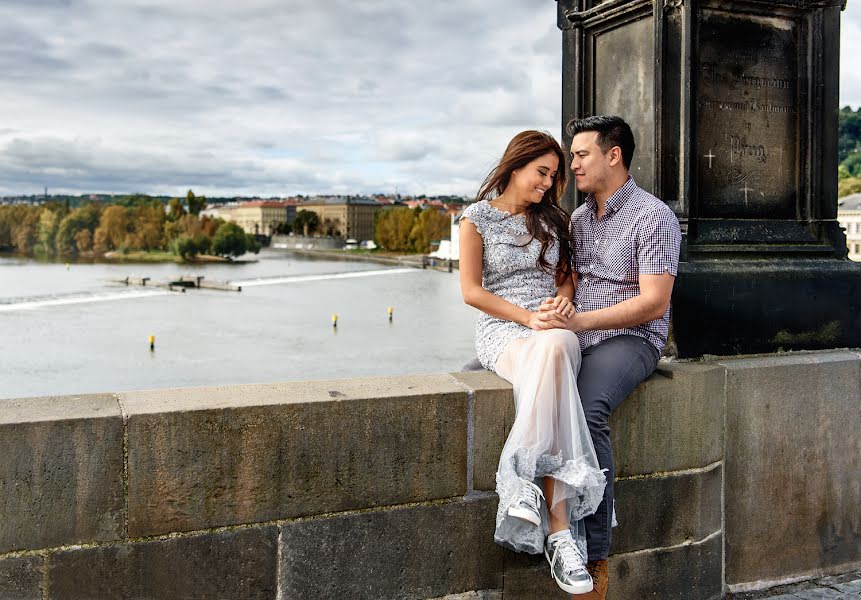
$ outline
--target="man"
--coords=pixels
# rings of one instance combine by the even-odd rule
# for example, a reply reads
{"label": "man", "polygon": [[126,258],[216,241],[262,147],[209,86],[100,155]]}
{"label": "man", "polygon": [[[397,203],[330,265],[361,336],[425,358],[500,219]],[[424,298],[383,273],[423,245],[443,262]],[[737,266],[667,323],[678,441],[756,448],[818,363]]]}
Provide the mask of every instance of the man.
{"label": "man", "polygon": [[[582,361],[577,384],[600,467],[606,469],[607,483],[603,500],[596,513],[585,519],[588,551],[588,568],[594,583],[594,591],[574,598],[605,599],[608,583],[607,559],[611,538],[614,469],[608,422],[610,413],[644,380],[654,371],[667,337],[670,299],[677,270],[681,235],[678,220],[666,204],[637,186],[629,172],[635,148],[633,133],[626,122],[617,116],[595,116],[571,121],[567,130],[573,137],[571,148],[571,167],[578,190],[586,194],[585,202],[572,213],[571,230],[574,239],[575,313],[564,320],[569,329],[578,333],[582,351]],[[542,311],[554,311],[554,303],[548,302],[541,306]]]}

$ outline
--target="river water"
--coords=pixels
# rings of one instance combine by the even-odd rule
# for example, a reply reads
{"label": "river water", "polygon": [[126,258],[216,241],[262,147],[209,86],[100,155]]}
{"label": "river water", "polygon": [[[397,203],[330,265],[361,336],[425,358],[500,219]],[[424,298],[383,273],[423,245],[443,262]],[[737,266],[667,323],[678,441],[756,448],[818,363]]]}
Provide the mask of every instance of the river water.
{"label": "river water", "polygon": [[[275,250],[265,250],[252,261],[191,266],[174,264],[59,264],[7,258],[0,258],[0,398],[22,397],[180,387],[456,371],[474,355],[472,337],[477,312],[461,301],[457,273],[383,266],[371,263],[308,259]],[[178,274],[193,274],[242,284],[242,291],[189,290],[185,293],[115,283],[126,276],[145,276],[159,282]],[[148,337],[155,335],[155,351],[150,351]],[[332,314],[338,314],[338,329],[332,327]],[[393,320],[390,324],[386,308],[393,306]]]}

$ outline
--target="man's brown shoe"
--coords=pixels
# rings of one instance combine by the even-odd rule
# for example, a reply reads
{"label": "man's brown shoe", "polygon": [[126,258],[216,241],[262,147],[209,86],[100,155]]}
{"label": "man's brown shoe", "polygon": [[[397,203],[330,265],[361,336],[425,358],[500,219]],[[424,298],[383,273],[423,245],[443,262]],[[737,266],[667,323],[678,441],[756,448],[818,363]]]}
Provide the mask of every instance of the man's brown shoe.
{"label": "man's brown shoe", "polygon": [[572,596],[572,600],[605,600],[608,588],[609,578],[608,564],[606,559],[603,560],[591,561],[587,563],[586,567],[593,581],[593,590],[589,593]]}

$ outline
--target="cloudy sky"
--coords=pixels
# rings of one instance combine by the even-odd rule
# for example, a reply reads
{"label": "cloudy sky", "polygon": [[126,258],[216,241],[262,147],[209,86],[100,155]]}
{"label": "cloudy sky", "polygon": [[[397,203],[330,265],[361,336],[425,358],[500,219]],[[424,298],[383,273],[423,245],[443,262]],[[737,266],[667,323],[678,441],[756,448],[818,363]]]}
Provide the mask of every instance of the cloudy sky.
{"label": "cloudy sky", "polygon": [[[525,127],[560,132],[561,42],[553,0],[436,0],[424,3],[375,0],[0,0],[0,195],[48,192],[134,192],[177,195],[190,188],[209,196],[392,192],[442,194],[472,194],[511,136]],[[849,63],[861,54],[861,2],[852,0],[843,17],[841,104],[861,105],[861,70]]]}

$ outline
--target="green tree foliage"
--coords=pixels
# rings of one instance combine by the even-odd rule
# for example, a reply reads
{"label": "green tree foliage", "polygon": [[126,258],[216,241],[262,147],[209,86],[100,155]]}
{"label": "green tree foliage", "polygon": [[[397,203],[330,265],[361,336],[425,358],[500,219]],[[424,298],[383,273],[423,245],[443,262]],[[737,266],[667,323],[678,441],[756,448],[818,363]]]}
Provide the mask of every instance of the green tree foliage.
{"label": "green tree foliage", "polygon": [[306,236],[311,235],[317,231],[320,225],[320,221],[319,216],[315,212],[307,210],[299,210],[294,221],[293,226],[294,231],[300,232]]}
{"label": "green tree foliage", "polygon": [[206,198],[203,196],[195,196],[192,190],[189,189],[186,197],[186,206],[189,213],[196,216],[206,207]]}
{"label": "green tree foliage", "polygon": [[38,228],[37,239],[35,250],[38,254],[52,255],[55,245],[55,240],[61,217],[59,210],[43,210],[40,216]]}
{"label": "green tree foliage", "polygon": [[852,194],[861,193],[861,178],[854,177],[851,177],[840,180],[838,183],[838,197],[843,197]]}
{"label": "green tree foliage", "polygon": [[[92,249],[92,235],[99,223],[102,210],[100,204],[88,203],[79,208],[74,209],[67,214],[60,223],[56,235],[54,245],[57,256],[66,256],[88,251]],[[85,231],[89,234],[88,238],[80,234]]]}
{"label": "green tree foliage", "polygon": [[838,161],[842,163],[851,153],[861,151],[861,108],[854,111],[850,106],[845,106],[839,111]]}
{"label": "green tree foliage", "polygon": [[861,108],[854,110],[848,106],[844,106],[839,113],[838,148],[838,158],[840,162],[838,170],[838,197],[861,192]]}
{"label": "green tree foliage", "polygon": [[410,241],[414,250],[420,253],[428,253],[430,250],[430,242],[450,238],[450,217],[447,215],[435,209],[422,210],[416,219],[410,233]]}
{"label": "green tree foliage", "polygon": [[374,240],[377,245],[387,250],[399,252],[407,252],[413,250],[410,238],[416,219],[414,211],[406,207],[396,207],[378,211],[376,218]]}
{"label": "green tree foliage", "polygon": [[171,249],[174,254],[176,254],[185,260],[187,259],[194,258],[198,253],[198,248],[194,239],[186,235],[182,235],[171,242]]}
{"label": "green tree foliage", "polygon": [[254,237],[245,233],[240,226],[232,222],[225,222],[220,225],[216,231],[212,239],[212,252],[218,256],[231,257],[237,257],[249,252],[259,253],[260,247]]}
{"label": "green tree foliage", "polygon": [[178,198],[171,198],[168,205],[169,207],[169,211],[167,217],[168,221],[174,222],[186,214],[186,211],[181,202]]}

